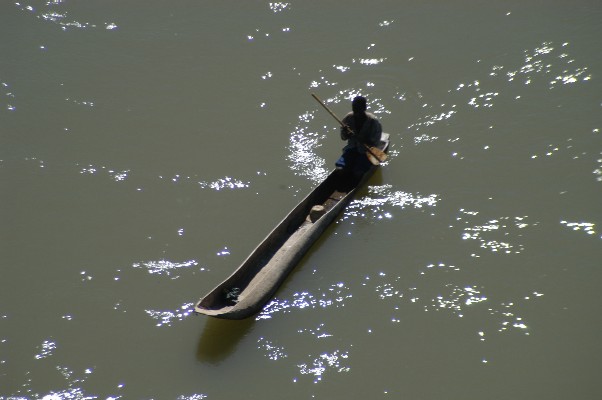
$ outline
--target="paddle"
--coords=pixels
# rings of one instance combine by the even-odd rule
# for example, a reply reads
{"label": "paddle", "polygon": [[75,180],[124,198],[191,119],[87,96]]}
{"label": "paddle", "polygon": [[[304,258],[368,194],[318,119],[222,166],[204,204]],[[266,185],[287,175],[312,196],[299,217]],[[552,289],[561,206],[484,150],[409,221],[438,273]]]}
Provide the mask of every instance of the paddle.
{"label": "paddle", "polygon": [[[381,150],[375,147],[371,147],[364,143],[360,143],[368,150],[366,154],[370,162],[374,165],[378,165],[383,162],[387,159],[387,154]],[[336,119],[339,124],[349,132],[350,132],[351,136],[355,136],[355,134],[351,128],[342,122],[314,93],[311,93],[312,97],[322,105],[329,113],[332,116]]]}

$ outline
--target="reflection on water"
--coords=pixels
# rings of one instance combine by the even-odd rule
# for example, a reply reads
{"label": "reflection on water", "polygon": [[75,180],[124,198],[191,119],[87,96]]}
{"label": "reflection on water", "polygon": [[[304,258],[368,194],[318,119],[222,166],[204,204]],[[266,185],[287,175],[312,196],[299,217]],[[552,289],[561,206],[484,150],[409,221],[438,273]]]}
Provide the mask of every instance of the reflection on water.
{"label": "reflection on water", "polygon": [[[599,165],[593,172],[593,173],[596,177],[596,179],[598,182],[602,182],[602,158],[596,160]],[[599,154],[602,155],[602,152]]]}
{"label": "reflection on water", "polygon": [[[150,186],[156,187],[158,183],[178,184],[191,185],[195,187],[217,191],[247,189],[251,186],[251,182],[229,176],[208,180],[204,180],[196,174],[184,174],[180,173],[150,176],[146,173],[135,172],[130,169],[121,169],[100,165],[90,164],[83,166],[78,163],[71,165],[52,163],[50,166],[47,161],[34,156],[32,157],[24,157],[23,160],[10,160],[11,164],[18,166],[24,161],[23,165],[32,165],[39,168],[49,168],[55,174],[65,173],[74,176],[76,172],[83,176],[92,178],[96,177],[105,178],[115,182],[127,182],[131,185],[127,187],[135,186],[137,192],[141,192]],[[265,176],[265,173],[257,172],[255,176]]]}
{"label": "reflection on water", "polygon": [[[62,381],[62,385],[57,385],[67,387],[61,390],[52,390],[40,393],[37,389],[33,377],[36,373],[32,373],[26,383],[22,385],[22,390],[23,396],[13,396],[5,398],[8,400],[16,400],[38,398],[47,400],[95,399],[99,397],[83,389],[88,382],[94,378],[94,368],[86,368],[82,370],[75,370],[71,368],[58,365],[56,365],[45,372],[47,376],[43,379],[47,382],[50,375],[54,378],[50,380],[57,382]],[[124,387],[117,385],[116,389],[110,390],[107,392],[112,394],[105,398],[116,399],[123,397],[119,390]],[[51,360],[43,360],[47,364],[51,363]]]}
{"label": "reflection on water", "polygon": [[328,174],[328,170],[325,167],[325,160],[316,154],[316,150],[320,145],[320,141],[324,139],[326,135],[320,135],[310,129],[310,124],[314,119],[314,114],[309,111],[299,116],[299,123],[291,134],[290,139],[290,153],[288,157],[292,164],[292,169],[302,176],[310,178],[316,182],[320,182],[324,180]]}
{"label": "reflection on water", "polygon": [[[425,130],[432,130],[439,124],[449,125],[471,113],[493,108],[496,104],[514,102],[523,107],[535,106],[532,99],[526,95],[530,86],[536,85],[543,90],[556,92],[560,85],[567,88],[579,84],[583,84],[593,79],[586,66],[578,66],[580,62],[569,55],[570,44],[565,42],[559,45],[546,41],[542,45],[531,50],[524,50],[524,59],[517,65],[511,61],[506,65],[497,64],[490,67],[489,71],[480,75],[477,79],[458,83],[455,88],[447,90],[448,96],[438,104],[433,100],[429,101],[419,92],[420,106],[424,112],[408,125],[408,129],[415,131],[414,145],[436,142],[441,136],[430,133],[421,133]],[[545,152],[548,157],[558,150],[558,145],[550,144]],[[452,156],[462,160],[466,157],[462,152],[453,149]],[[450,143],[458,143],[466,139],[458,137],[447,139]],[[567,139],[567,150],[572,148],[572,139]],[[482,149],[488,150],[492,147],[487,143]],[[587,153],[576,153],[574,159]],[[489,128],[494,133],[495,126],[490,124]],[[533,154],[531,158],[536,159],[540,154]],[[480,65],[484,60],[476,60]]]}
{"label": "reflection on water", "polygon": [[46,358],[51,356],[56,348],[56,343],[48,340],[45,340],[39,348],[39,353],[35,355],[35,358],[39,360],[40,359]]}
{"label": "reflection on water", "polygon": [[[340,350],[336,350],[330,353],[321,353],[318,357],[314,358],[308,363],[303,363],[298,365],[300,374],[303,375],[308,375],[313,377],[313,383],[317,383],[321,381],[326,373],[335,372],[341,373],[342,372],[350,372],[350,367],[346,366],[349,353]],[[295,377],[294,379],[295,383],[297,380]]]}
{"label": "reflection on water", "polygon": [[305,309],[336,307],[344,307],[346,300],[352,297],[348,287],[343,283],[337,283],[332,285],[324,292],[319,295],[314,295],[307,292],[295,293],[292,295],[292,299],[280,299],[276,297],[268,303],[256,318],[258,320],[269,319],[274,317],[274,315],[293,312]]}
{"label": "reflection on water", "polygon": [[[489,4],[473,7],[391,2],[346,5],[343,19],[340,4],[224,2],[127,2],[18,0],[1,5],[2,60],[0,68],[0,179],[2,187],[0,310],[0,399],[168,398],[186,400],[233,398],[381,398],[483,398],[595,398],[600,353],[596,344],[600,271],[600,184],[602,177],[600,78],[600,9],[592,1]],[[347,208],[326,241],[303,262],[307,264],[254,320],[226,321],[192,316],[192,301],[229,274],[252,247],[301,193],[325,178],[342,146],[336,121],[310,99],[315,91],[340,117],[349,111],[349,99],[362,93],[392,139],[390,159]]]}
{"label": "reflection on water", "polygon": [[[197,266],[198,262],[195,260],[191,260],[183,262],[173,262],[166,260],[160,260],[156,261],[148,261],[140,263],[135,263],[131,266],[134,268],[142,268],[146,269],[150,274],[154,274],[170,276],[173,273],[177,271],[181,268],[187,268]],[[204,267],[199,270],[203,271]]]}
{"label": "reflection on water", "polygon": [[146,313],[153,319],[157,321],[156,327],[168,326],[172,326],[174,321],[181,321],[188,317],[192,315],[194,310],[194,303],[185,303],[175,310],[145,310]]}
{"label": "reflection on water", "polygon": [[495,295],[488,295],[487,287],[464,283],[457,283],[467,274],[459,274],[460,268],[442,263],[427,265],[425,270],[420,272],[421,278],[416,285],[403,287],[403,282],[400,277],[391,279],[382,273],[374,277],[367,277],[363,286],[372,288],[380,299],[392,304],[393,312],[390,321],[394,323],[399,323],[403,321],[403,310],[407,310],[407,306],[418,307],[425,312],[449,312],[462,319],[473,320],[478,316],[482,330],[479,336],[483,341],[484,331],[495,330],[500,333],[506,332],[510,330],[520,331],[526,335],[530,333],[525,319],[517,314],[522,307],[526,307],[527,303],[540,299],[544,294],[534,291],[512,301],[497,301]]}
{"label": "reflection on water", "polygon": [[[61,7],[62,0],[58,0],[48,1],[41,5],[40,2],[26,0],[22,0],[19,2],[15,2],[15,6],[20,10],[24,12],[30,13],[40,20],[58,25],[63,31],[67,31],[70,28],[82,29],[95,28],[99,27],[96,23],[86,22],[81,22],[72,19],[67,11],[63,11]],[[104,22],[102,24],[104,29],[109,30],[113,30],[117,28],[116,24],[112,22]]]}
{"label": "reflection on water", "polygon": [[[113,180],[118,181],[122,181],[126,179],[130,170],[126,170],[118,172],[108,169],[105,167],[100,167],[100,169],[104,170]],[[92,175],[97,173],[98,169],[92,165],[88,165],[90,166],[85,167],[80,170],[80,174],[90,174]]]}
{"label": "reflection on water", "polygon": [[271,341],[264,338],[263,336],[258,339],[258,349],[264,353],[266,357],[271,360],[276,361],[280,359],[288,357],[283,346],[278,346]]}
{"label": "reflection on water", "polygon": [[346,209],[344,215],[344,219],[352,217],[383,219],[384,218],[388,219],[392,218],[394,212],[393,207],[398,207],[402,210],[408,207],[412,207],[416,209],[420,209],[426,206],[435,207],[440,197],[435,194],[424,196],[418,193],[414,194],[403,191],[395,191],[390,183],[377,186],[370,186],[368,195],[359,199],[354,199]]}
{"label": "reflection on water", "polygon": [[5,108],[9,111],[15,111],[16,107],[12,104],[14,97],[15,99],[15,95],[9,88],[9,84],[5,82],[0,82],[0,86],[1,85],[4,92],[5,102]]}
{"label": "reflection on water", "polygon": [[[250,184],[239,179],[227,176],[211,181],[205,181],[199,180],[198,176],[184,175],[177,173],[170,176],[158,175],[158,179],[173,183],[191,183],[199,185],[203,189],[207,188],[217,191],[228,189],[244,189],[248,188]],[[104,166],[98,167],[93,165],[89,165],[80,169],[80,174],[89,175],[95,175],[101,172],[108,175],[112,180],[119,181],[123,181],[130,177],[131,170],[116,171]],[[138,181],[143,180],[139,176]],[[139,191],[143,189],[138,188]]]}
{"label": "reflection on water", "polygon": [[443,295],[438,295],[433,301],[433,309],[437,310],[445,308],[451,310],[455,313],[458,313],[458,316],[462,317],[462,306],[468,306],[486,301],[487,299],[477,287],[460,287],[450,284],[446,284],[445,287],[447,293]]}
{"label": "reflection on water", "polygon": [[582,222],[570,222],[562,220],[560,223],[568,228],[572,229],[574,231],[583,231],[583,233],[590,235],[595,235],[596,233],[594,229],[595,225],[594,223]]}
{"label": "reflection on water", "polygon": [[[587,73],[588,67],[574,67],[575,60],[570,57],[568,53],[564,52],[564,49],[569,47],[569,43],[562,43],[559,49],[555,49],[553,42],[543,42],[541,47],[537,47],[531,51],[527,50],[524,51],[525,58],[524,59],[525,64],[518,69],[506,72],[509,83],[516,78],[521,77],[525,85],[531,84],[534,74],[551,74],[551,80],[549,82],[549,89],[553,89],[560,83],[565,85],[576,83],[580,81],[590,81],[591,75]],[[492,76],[496,76],[498,71],[502,71],[504,67],[500,66],[496,66],[491,74]]]}
{"label": "reflection on water", "polygon": [[[490,220],[482,224],[463,228],[462,240],[474,240],[478,242],[480,247],[494,252],[498,252],[508,254],[520,254],[524,249],[524,245],[520,243],[511,243],[511,241],[516,240],[522,236],[521,230],[531,226],[537,226],[538,222],[528,223],[528,216],[520,216],[515,217],[501,217]],[[468,220],[475,218],[478,214],[478,212],[461,209],[460,212],[462,216],[457,217],[457,221],[461,221],[466,225],[473,223]],[[472,256],[479,257],[477,254]]]}
{"label": "reflection on water", "polygon": [[321,338],[332,337],[333,335],[329,333],[325,330],[325,325],[326,324],[322,323],[315,328],[309,328],[299,329],[298,332],[301,333],[306,333],[314,336],[319,339]]}
{"label": "reflection on water", "polygon": [[[409,129],[419,129],[428,127],[437,123],[443,121],[450,119],[456,112],[455,110],[451,110],[447,111],[440,111],[435,114],[428,114],[424,116],[419,117],[417,121],[408,126]],[[430,136],[426,134],[422,134],[414,137],[414,144],[420,144],[426,142],[433,142],[439,138],[436,136]],[[452,104],[451,108],[455,108],[456,106]]]}

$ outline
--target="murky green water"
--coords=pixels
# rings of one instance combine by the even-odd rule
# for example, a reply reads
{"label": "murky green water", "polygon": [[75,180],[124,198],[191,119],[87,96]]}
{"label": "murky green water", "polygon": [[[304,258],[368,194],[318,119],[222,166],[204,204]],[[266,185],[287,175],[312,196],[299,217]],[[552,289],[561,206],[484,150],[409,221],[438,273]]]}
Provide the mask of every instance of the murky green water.
{"label": "murky green water", "polygon": [[[595,399],[602,357],[599,289],[602,279],[602,7],[599,1],[518,2],[422,1],[288,3],[181,1],[19,0],[0,4],[0,180],[1,184],[0,399],[427,399]],[[342,146],[335,121],[309,96],[314,91],[343,116],[353,95],[363,94],[393,140],[389,161],[315,246],[256,320],[222,321],[191,315],[192,303],[229,275],[285,214],[329,172]]]}

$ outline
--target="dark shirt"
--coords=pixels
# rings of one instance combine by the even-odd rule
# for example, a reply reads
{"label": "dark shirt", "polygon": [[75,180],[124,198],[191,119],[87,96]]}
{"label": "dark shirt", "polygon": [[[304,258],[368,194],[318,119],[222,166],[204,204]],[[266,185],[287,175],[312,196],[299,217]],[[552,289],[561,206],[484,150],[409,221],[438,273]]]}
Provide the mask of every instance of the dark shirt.
{"label": "dark shirt", "polygon": [[341,138],[344,140],[348,140],[348,144],[344,147],[344,151],[354,149],[359,152],[363,153],[366,151],[362,143],[364,143],[370,146],[376,146],[380,139],[382,132],[382,127],[380,123],[373,114],[366,112],[358,117],[356,117],[352,111],[344,117],[342,121],[345,125],[349,126],[354,133],[354,135],[349,135],[345,128],[341,128]]}

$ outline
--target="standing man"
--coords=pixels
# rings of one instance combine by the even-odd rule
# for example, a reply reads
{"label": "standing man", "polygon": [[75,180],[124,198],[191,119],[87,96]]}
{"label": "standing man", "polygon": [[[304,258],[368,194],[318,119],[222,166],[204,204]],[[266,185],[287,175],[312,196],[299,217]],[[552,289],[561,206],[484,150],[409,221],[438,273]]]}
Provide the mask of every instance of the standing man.
{"label": "standing man", "polygon": [[352,111],[345,116],[342,121],[344,125],[341,129],[341,138],[348,141],[347,145],[344,147],[342,155],[336,163],[337,169],[343,169],[351,173],[357,177],[362,175],[371,165],[366,153],[365,144],[369,146],[376,146],[381,138],[382,130],[381,124],[373,114],[366,112],[367,106],[366,97],[358,96],[352,100]]}

